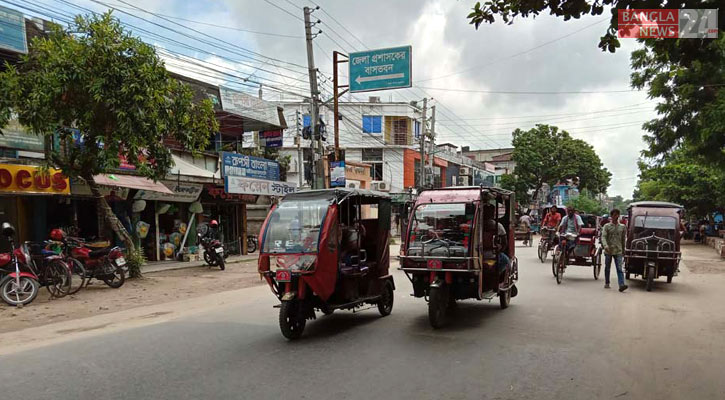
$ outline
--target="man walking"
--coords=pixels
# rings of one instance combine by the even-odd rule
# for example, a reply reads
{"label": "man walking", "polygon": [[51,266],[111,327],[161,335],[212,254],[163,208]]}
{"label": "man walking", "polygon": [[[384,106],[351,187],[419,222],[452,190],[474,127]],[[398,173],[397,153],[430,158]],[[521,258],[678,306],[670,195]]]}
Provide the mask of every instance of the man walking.
{"label": "man walking", "polygon": [[625,244],[625,226],[619,223],[620,212],[617,208],[610,211],[610,222],[604,225],[601,238],[605,254],[605,288],[610,288],[610,274],[612,259],[614,259],[619,287],[620,292],[624,291],[629,287],[625,284],[624,273],[622,269],[623,255]]}

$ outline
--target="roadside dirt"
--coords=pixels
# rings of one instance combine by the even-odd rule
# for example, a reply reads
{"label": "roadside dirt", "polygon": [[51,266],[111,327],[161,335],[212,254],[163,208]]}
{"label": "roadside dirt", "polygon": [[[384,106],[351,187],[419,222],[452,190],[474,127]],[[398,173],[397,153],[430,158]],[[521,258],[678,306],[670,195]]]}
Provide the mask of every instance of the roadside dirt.
{"label": "roadside dirt", "polygon": [[52,300],[47,290],[42,287],[34,302],[24,308],[16,308],[0,303],[0,333],[4,333],[48,324],[115,312],[133,308],[192,298],[214,293],[239,289],[264,284],[257,273],[256,260],[248,260],[243,262],[228,264],[225,271],[221,271],[217,268],[196,267],[150,273],[146,273],[143,279],[127,280],[120,289],[112,289],[100,281],[93,280],[89,286],[74,295]]}
{"label": "roadside dirt", "polygon": [[681,248],[683,261],[690,272],[697,274],[725,274],[725,259],[721,258],[712,247],[701,244],[694,243],[690,241],[682,241]]}

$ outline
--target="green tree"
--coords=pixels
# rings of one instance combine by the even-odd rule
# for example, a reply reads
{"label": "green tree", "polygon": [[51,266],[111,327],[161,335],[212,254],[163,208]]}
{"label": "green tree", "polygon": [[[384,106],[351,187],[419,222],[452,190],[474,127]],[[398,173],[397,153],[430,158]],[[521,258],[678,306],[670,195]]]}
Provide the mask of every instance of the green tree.
{"label": "green tree", "polygon": [[599,215],[603,215],[609,211],[586,190],[580,193],[580,195],[574,198],[567,201],[566,206],[570,206],[574,207],[577,211],[588,214]]}
{"label": "green tree", "polygon": [[[643,48],[633,52],[631,56],[632,70],[631,83],[634,88],[641,89],[647,87],[649,96],[660,100],[657,109],[659,117],[648,122],[642,127],[650,133],[644,137],[650,147],[646,155],[653,157],[666,155],[684,144],[703,156],[706,161],[725,168],[725,71],[725,36],[723,32],[723,19],[720,18],[718,39],[642,39]],[[467,19],[477,28],[483,23],[493,23],[499,16],[506,24],[512,24],[517,17],[535,17],[544,11],[567,20],[585,15],[601,15],[605,6],[611,7],[611,18],[605,33],[600,39],[599,46],[602,50],[614,52],[620,45],[616,36],[618,27],[617,9],[657,9],[661,8],[688,9],[710,9],[721,8],[721,1],[711,0],[666,1],[644,0],[578,0],[556,1],[524,0],[493,0],[475,4]]]}
{"label": "green tree", "polygon": [[562,179],[578,177],[580,190],[588,190],[594,194],[604,193],[609,185],[612,174],[605,168],[592,146],[583,140],[572,138],[567,131],[560,131],[556,126],[538,125],[527,131],[518,129],[513,132],[513,160],[517,163],[514,172],[515,177],[510,185],[519,193],[523,188],[532,193],[530,198],[536,199],[541,189],[545,183],[552,186]]}
{"label": "green tree", "polygon": [[503,174],[501,178],[500,184],[502,188],[515,192],[515,198],[518,203],[522,205],[528,205],[531,201],[531,197],[529,193],[528,194],[529,189],[527,183],[522,179],[518,179],[515,175],[511,174]]}
{"label": "green tree", "polygon": [[675,202],[684,206],[689,213],[701,217],[708,215],[715,211],[725,211],[725,172],[720,168],[702,162],[692,152],[681,149],[673,152],[662,160],[654,163],[639,162],[640,178],[635,193],[635,200],[655,200]]}
{"label": "green tree", "polygon": [[[109,12],[101,16],[78,16],[68,28],[54,26],[47,37],[35,38],[31,44],[29,54],[23,57],[17,66],[6,65],[6,70],[0,74],[0,127],[5,125],[11,112],[17,113],[20,123],[28,127],[32,133],[46,137],[47,143],[56,136],[60,145],[49,151],[46,158],[49,166],[61,169],[66,176],[84,178],[98,203],[107,224],[132,252],[136,250],[129,234],[115,216],[94,180],[95,175],[112,172],[118,168],[121,155],[134,166],[140,175],[156,180],[164,178],[173,164],[171,153],[164,144],[164,138],[173,137],[193,152],[204,149],[212,133],[218,129],[211,102],[206,100],[199,104],[192,103],[192,91],[185,85],[171,78],[153,48],[123,29],[120,24]],[[73,128],[80,132],[82,142],[73,139]]]}

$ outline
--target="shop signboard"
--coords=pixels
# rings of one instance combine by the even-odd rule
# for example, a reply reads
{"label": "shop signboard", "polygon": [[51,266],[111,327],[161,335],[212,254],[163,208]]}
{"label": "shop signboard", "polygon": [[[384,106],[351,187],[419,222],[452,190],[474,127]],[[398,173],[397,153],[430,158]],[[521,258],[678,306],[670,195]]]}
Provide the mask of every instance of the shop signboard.
{"label": "shop signboard", "polygon": [[[80,178],[70,178],[71,190],[71,194],[75,196],[92,196],[90,188],[84,180]],[[129,190],[128,188],[99,185],[100,192],[105,197],[110,197],[119,198],[124,200],[128,198]]]}
{"label": "shop signboard", "polygon": [[[22,150],[40,152],[44,152],[44,136],[33,134],[27,129],[20,124],[16,116],[12,116],[6,126],[1,128],[2,135],[0,135],[0,147]],[[0,31],[0,38],[2,37],[1,30]],[[0,14],[2,13],[1,6],[0,8]],[[2,26],[2,22],[0,20],[0,26]]]}
{"label": "shop signboard", "polygon": [[222,177],[240,177],[262,179],[272,181],[279,181],[280,177],[280,171],[279,164],[275,161],[257,157],[250,156],[229,152],[222,152]]}
{"label": "shop signboard", "polygon": [[206,185],[204,193],[202,195],[202,201],[207,202],[211,201],[215,202],[219,201],[233,203],[255,204],[257,202],[258,196],[249,194],[238,194],[226,193],[223,187],[219,187],[215,185],[210,184]]}
{"label": "shop signboard", "polygon": [[222,108],[225,111],[232,113],[274,126],[280,126],[280,120],[276,105],[245,93],[220,86],[220,93]]}
{"label": "shop signboard", "polygon": [[292,183],[277,181],[270,181],[240,177],[228,176],[224,178],[225,182],[225,192],[235,194],[247,194],[258,195],[279,196],[283,196],[289,193],[294,193],[297,189],[296,184]]}
{"label": "shop signboard", "polygon": [[281,130],[275,130],[273,131],[264,131],[260,132],[262,138],[261,138],[264,142],[264,146],[268,148],[277,148],[282,147],[283,139],[283,135]]}
{"label": "shop signboard", "polygon": [[70,194],[70,186],[69,179],[59,170],[50,168],[45,174],[40,168],[34,166],[7,164],[0,164],[0,193],[16,193],[39,194],[46,194],[50,195],[54,194],[65,195]]}
{"label": "shop signboard", "polygon": [[345,161],[336,161],[330,163],[330,187],[345,187],[346,182],[345,181]]}
{"label": "shop signboard", "polygon": [[203,185],[194,183],[180,182],[165,180],[160,181],[167,187],[175,193],[171,195],[154,191],[143,190],[139,190],[134,197],[135,199],[152,200],[159,200],[169,202],[178,202],[189,203],[197,201],[203,189]]}
{"label": "shop signboard", "polygon": [[23,14],[16,10],[0,6],[0,49],[10,50],[11,51],[21,53],[27,53],[27,46],[25,22]]}

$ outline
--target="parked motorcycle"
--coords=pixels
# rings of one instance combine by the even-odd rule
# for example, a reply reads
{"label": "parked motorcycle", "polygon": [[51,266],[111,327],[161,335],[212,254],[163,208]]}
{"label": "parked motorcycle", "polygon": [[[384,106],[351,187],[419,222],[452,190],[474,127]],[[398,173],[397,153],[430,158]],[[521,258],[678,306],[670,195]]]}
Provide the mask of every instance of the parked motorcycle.
{"label": "parked motorcycle", "polygon": [[94,250],[86,245],[84,240],[80,238],[68,237],[62,237],[63,249],[63,253],[69,265],[73,265],[82,264],[84,271],[84,284],[81,286],[87,286],[91,279],[101,280],[111,288],[119,288],[124,284],[127,271],[126,262],[123,253],[119,247],[110,247]]}
{"label": "parked motorcycle", "polygon": [[34,274],[25,271],[21,271],[21,260],[29,259],[31,255],[22,253],[21,247],[15,248],[14,240],[15,230],[13,226],[6,222],[2,224],[2,233],[9,241],[13,250],[9,253],[0,254],[0,297],[8,304],[14,306],[21,307],[33,301],[37,295],[39,290],[39,283]]}
{"label": "parked motorcycle", "polygon": [[200,243],[204,251],[203,256],[206,263],[210,266],[219,266],[221,270],[225,270],[225,260],[228,256],[223,247],[221,241],[208,237],[204,237],[200,234],[198,234],[199,243]]}

